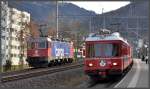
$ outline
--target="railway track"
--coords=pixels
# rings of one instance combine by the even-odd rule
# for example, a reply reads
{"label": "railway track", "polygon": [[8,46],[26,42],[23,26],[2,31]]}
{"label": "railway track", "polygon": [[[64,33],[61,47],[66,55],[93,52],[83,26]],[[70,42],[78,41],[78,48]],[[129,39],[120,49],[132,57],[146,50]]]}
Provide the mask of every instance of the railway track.
{"label": "railway track", "polygon": [[37,70],[34,68],[26,68],[28,69],[19,70],[6,72],[1,73],[1,76],[12,75],[18,73],[22,73],[27,72],[33,70]]}
{"label": "railway track", "polygon": [[1,81],[1,82],[5,83],[3,82],[8,82],[17,80],[24,79],[32,77],[39,76],[47,74],[50,74],[63,71],[73,69],[78,68],[83,66],[83,63],[81,62],[76,62],[78,63],[73,63],[69,65],[67,65],[51,68],[52,67],[46,68],[32,69],[28,71],[27,70],[23,71],[19,72],[21,73],[17,72],[16,74],[14,73],[12,74],[10,73],[4,76],[2,76]]}

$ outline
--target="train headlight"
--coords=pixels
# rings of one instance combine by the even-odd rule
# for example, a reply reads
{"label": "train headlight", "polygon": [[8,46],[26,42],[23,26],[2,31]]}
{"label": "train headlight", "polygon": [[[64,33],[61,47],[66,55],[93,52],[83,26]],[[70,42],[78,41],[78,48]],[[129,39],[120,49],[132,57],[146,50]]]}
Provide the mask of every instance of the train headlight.
{"label": "train headlight", "polygon": [[112,64],[115,66],[118,64],[115,62]]}
{"label": "train headlight", "polygon": [[104,67],[105,65],[106,67],[106,61],[104,60],[100,60],[100,66]]}
{"label": "train headlight", "polygon": [[94,65],[91,63],[90,62],[88,66],[92,67]]}

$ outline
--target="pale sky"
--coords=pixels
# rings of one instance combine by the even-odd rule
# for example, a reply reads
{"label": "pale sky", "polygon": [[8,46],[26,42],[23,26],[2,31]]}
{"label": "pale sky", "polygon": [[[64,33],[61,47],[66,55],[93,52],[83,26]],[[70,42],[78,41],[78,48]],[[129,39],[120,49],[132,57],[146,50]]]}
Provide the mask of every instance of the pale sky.
{"label": "pale sky", "polygon": [[101,14],[102,12],[102,8],[104,8],[103,12],[106,13],[104,12],[108,12],[114,10],[115,10],[123,6],[130,4],[130,2],[128,1],[69,1],[67,2],[72,3],[78,6],[87,10],[90,10],[96,12],[97,14]]}

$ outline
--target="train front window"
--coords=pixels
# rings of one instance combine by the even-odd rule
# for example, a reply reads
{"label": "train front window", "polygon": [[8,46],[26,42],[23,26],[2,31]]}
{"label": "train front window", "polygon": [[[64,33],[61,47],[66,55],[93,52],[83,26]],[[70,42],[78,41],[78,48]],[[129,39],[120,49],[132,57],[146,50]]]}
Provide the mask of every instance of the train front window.
{"label": "train front window", "polygon": [[94,57],[94,51],[95,53],[94,49],[94,45],[93,44],[89,44],[88,46],[87,44],[87,53],[86,51],[87,57]]}
{"label": "train front window", "polygon": [[118,53],[119,49],[117,48],[119,48],[117,44],[91,44],[87,46],[87,57],[113,57],[118,56],[118,55],[119,51]]}
{"label": "train front window", "polygon": [[34,49],[35,47],[35,43],[33,42],[28,42],[28,47],[27,45],[28,49]]}
{"label": "train front window", "polygon": [[38,48],[47,48],[47,42],[38,42]]}

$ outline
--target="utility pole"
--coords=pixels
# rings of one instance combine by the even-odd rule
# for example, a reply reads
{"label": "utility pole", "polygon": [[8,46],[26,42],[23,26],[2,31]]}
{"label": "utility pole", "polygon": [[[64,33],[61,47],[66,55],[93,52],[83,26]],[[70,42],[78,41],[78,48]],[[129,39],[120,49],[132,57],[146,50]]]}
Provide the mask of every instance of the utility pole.
{"label": "utility pole", "polygon": [[139,38],[138,39],[139,33],[138,31],[139,29],[138,17],[137,18],[136,27],[137,25],[136,29],[137,37],[137,42]]}
{"label": "utility pole", "polygon": [[57,35],[57,39],[59,37],[58,30],[58,7],[59,9],[58,5],[58,1],[56,0],[56,21],[57,27],[56,25],[57,33],[56,37]]}
{"label": "utility pole", "polygon": [[[2,50],[0,46],[0,72],[3,72],[2,59],[2,54],[1,50]],[[2,32],[1,34],[2,28],[1,24],[2,25],[0,22],[0,44],[2,47],[1,40],[2,42],[1,37],[1,36]],[[0,2],[0,13],[3,13],[2,12],[2,2]],[[0,20],[2,21],[2,16],[0,16]],[[1,15],[2,15],[3,14],[1,14]]]}

